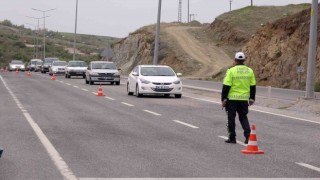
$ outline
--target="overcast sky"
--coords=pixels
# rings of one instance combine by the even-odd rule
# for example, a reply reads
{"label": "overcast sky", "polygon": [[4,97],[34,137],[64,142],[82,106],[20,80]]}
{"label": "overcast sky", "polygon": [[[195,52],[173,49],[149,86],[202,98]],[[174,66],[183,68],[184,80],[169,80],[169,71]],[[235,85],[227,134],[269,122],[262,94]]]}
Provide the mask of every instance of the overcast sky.
{"label": "overcast sky", "polygon": [[[158,0],[78,0],[78,33],[118,37],[123,37],[143,26],[155,23],[157,18]],[[62,32],[74,32],[75,22],[75,14],[76,0],[1,0],[0,5],[0,21],[6,19],[10,20],[13,24],[22,25],[26,23],[37,24],[37,20],[28,18],[25,16],[42,17],[43,13],[31,9],[33,8],[42,10],[57,9],[52,11],[47,12],[46,15],[51,17],[46,18],[46,27],[50,30]],[[190,13],[198,15],[194,18],[202,23],[210,23],[219,15],[229,11],[230,0],[190,0]],[[179,0],[162,0],[162,22],[168,22],[177,21],[178,17],[178,4]],[[313,0],[253,0],[254,4],[258,6],[265,5],[281,5],[307,3],[311,3]],[[238,9],[250,5],[251,0],[232,0],[232,9]],[[183,0],[183,21],[187,21],[187,4],[188,0]],[[31,25],[25,25],[28,27],[33,28]]]}

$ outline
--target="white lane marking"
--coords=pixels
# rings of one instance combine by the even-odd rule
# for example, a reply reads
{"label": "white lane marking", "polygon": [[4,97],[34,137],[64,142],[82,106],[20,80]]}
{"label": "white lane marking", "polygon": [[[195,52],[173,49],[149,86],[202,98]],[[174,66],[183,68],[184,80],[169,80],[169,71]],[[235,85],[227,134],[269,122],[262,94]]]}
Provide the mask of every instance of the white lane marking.
{"label": "white lane marking", "polygon": [[64,84],[64,82],[62,81],[58,81],[62,84]]}
{"label": "white lane marking", "polygon": [[[247,145],[242,142],[237,140],[237,143],[241,145],[246,147]],[[217,136],[219,137],[226,140],[229,138],[225,136]]]}
{"label": "white lane marking", "polygon": [[66,85],[70,85],[72,84],[66,83]]}
{"label": "white lane marking", "polygon": [[133,107],[134,105],[124,102],[120,102],[123,104],[128,106]]}
{"label": "white lane marking", "polygon": [[99,93],[93,92],[91,93],[97,95]]}
{"label": "white lane marking", "polygon": [[116,100],[110,97],[104,97],[107,99],[112,100]]}
{"label": "white lane marking", "polygon": [[84,89],[81,90],[89,92],[88,91],[90,90]]}
{"label": "white lane marking", "polygon": [[146,112],[157,116],[161,116],[162,115],[155,112],[153,112],[149,110],[143,110]]}
{"label": "white lane marking", "polygon": [[74,86],[72,87],[79,88],[78,86]]}
{"label": "white lane marking", "polygon": [[66,163],[60,155],[58,151],[55,149],[53,145],[46,136],[38,125],[27,111],[23,107],[18,99],[8,86],[2,77],[1,75],[0,78],[13,99],[20,109],[28,122],[38,137],[44,147],[48,153],[51,159],[54,163],[64,178],[64,179],[71,180],[76,180],[78,179],[73,173]]}
{"label": "white lane marking", "polygon": [[299,162],[297,162],[295,163],[299,165],[310,169],[313,170],[320,172],[320,168],[307,164]]}
{"label": "white lane marking", "polygon": [[[267,114],[283,117],[292,119],[300,121],[308,122],[318,124],[320,124],[320,122],[310,120],[296,117],[289,116],[276,113],[269,112],[255,109],[254,108],[250,108],[251,111],[253,111]],[[184,97],[190,98],[193,99],[202,101],[207,102],[218,104],[221,104],[221,102],[214,101],[202,99],[184,95]]]}
{"label": "white lane marking", "polygon": [[187,123],[177,120],[173,120],[175,122],[186,126],[196,129],[200,127],[198,127]]}

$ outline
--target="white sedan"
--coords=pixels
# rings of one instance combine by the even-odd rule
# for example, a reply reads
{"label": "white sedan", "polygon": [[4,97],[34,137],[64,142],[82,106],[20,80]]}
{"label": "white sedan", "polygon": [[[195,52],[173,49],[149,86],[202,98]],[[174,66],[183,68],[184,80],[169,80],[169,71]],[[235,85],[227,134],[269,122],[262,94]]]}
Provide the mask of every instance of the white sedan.
{"label": "white sedan", "polygon": [[176,74],[171,67],[167,66],[153,65],[137,65],[128,76],[127,87],[127,91],[128,95],[133,95],[134,93],[137,97],[141,97],[145,94],[162,94],[165,96],[169,96],[172,94],[177,98],[181,98],[182,94],[182,83],[179,77],[182,74],[178,73]]}

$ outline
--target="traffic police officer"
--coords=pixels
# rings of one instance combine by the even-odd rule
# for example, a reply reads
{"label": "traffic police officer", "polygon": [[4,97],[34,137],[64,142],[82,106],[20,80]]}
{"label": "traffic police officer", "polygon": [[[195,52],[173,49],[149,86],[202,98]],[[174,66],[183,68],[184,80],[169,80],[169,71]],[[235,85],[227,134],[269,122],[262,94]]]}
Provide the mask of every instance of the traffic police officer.
{"label": "traffic police officer", "polygon": [[236,113],[238,113],[240,123],[244,131],[244,135],[246,139],[245,142],[247,145],[251,130],[249,122],[247,117],[248,111],[248,106],[253,105],[255,100],[256,86],[256,82],[254,74],[252,69],[244,65],[245,57],[244,53],[240,52],[235,54],[235,66],[227,70],[227,72],[223,82],[222,95],[221,94],[222,107],[226,109],[227,114],[228,118],[227,126],[228,134],[228,139],[224,142],[231,143],[235,144],[236,142],[235,121]]}

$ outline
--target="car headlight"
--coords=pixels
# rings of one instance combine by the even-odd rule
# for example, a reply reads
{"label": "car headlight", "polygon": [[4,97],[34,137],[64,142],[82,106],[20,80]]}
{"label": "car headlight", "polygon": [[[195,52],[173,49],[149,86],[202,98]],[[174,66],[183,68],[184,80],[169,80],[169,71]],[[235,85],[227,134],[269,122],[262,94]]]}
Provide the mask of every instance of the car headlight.
{"label": "car headlight", "polygon": [[21,68],[25,68],[24,64],[23,66],[22,64]]}
{"label": "car headlight", "polygon": [[142,78],[140,78],[141,83],[146,84],[152,83],[151,82]]}
{"label": "car headlight", "polygon": [[173,82],[175,84],[180,84],[181,82],[179,79]]}

